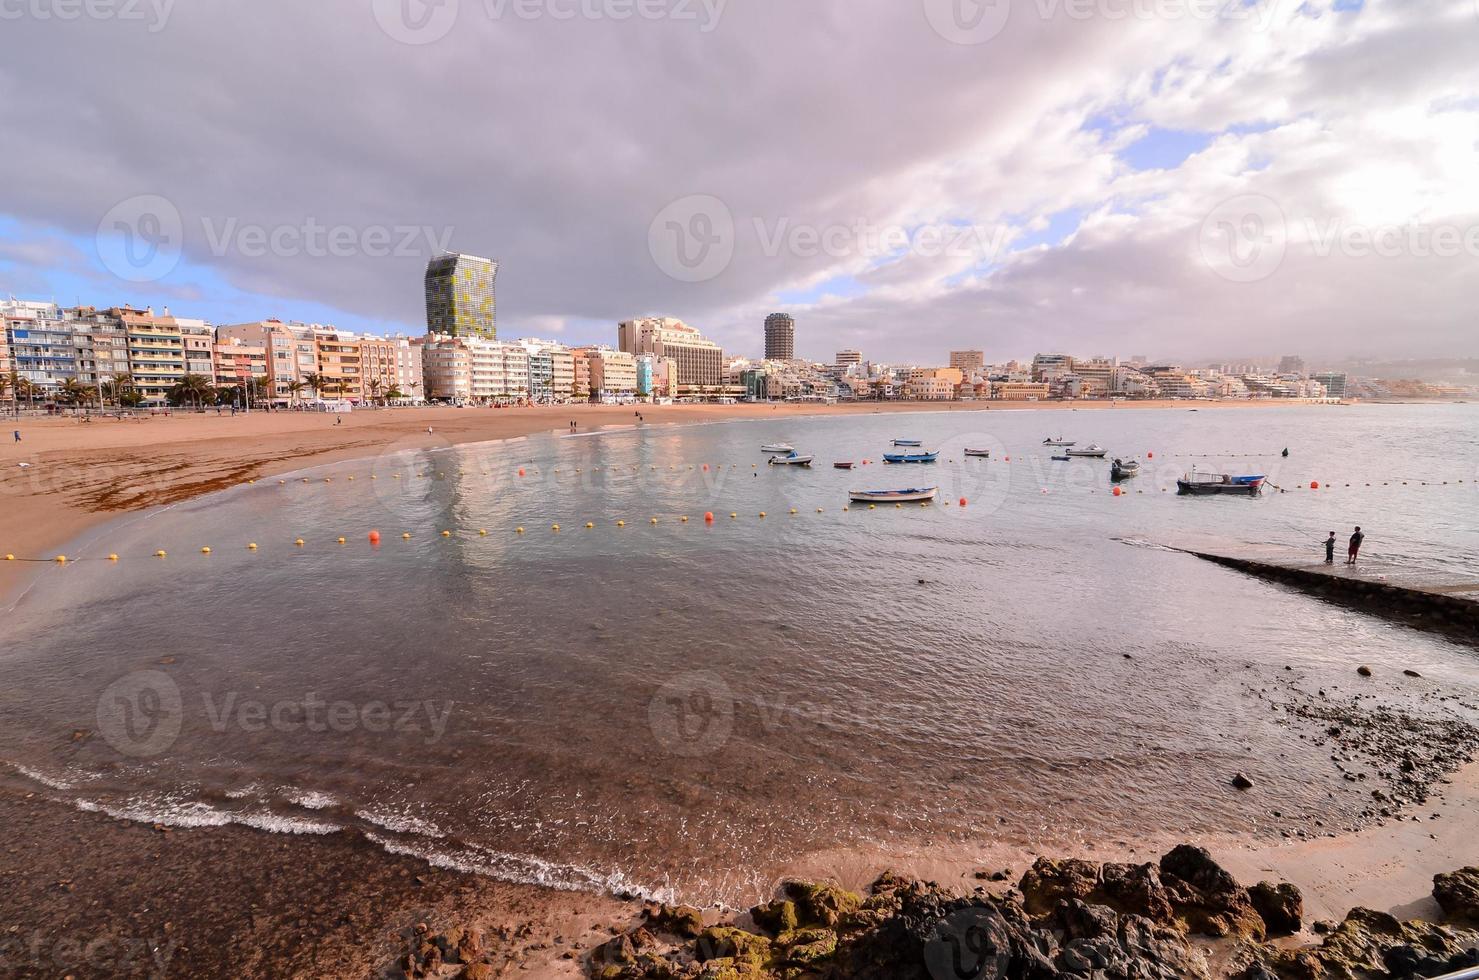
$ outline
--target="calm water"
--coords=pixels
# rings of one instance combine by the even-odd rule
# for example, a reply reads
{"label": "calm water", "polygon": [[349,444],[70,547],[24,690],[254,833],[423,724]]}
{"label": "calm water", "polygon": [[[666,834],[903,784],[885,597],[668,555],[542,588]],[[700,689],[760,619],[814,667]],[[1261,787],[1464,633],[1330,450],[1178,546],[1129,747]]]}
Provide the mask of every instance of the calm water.
{"label": "calm water", "polygon": [[[780,867],[832,847],[1055,846],[1165,834],[1276,834],[1272,810],[1350,822],[1370,793],[1340,779],[1323,748],[1255,693],[1348,685],[1353,662],[1420,669],[1429,685],[1473,691],[1476,652],[1145,544],[1192,531],[1238,541],[1316,546],[1325,531],[1363,524],[1373,556],[1456,571],[1479,566],[1479,414],[1473,406],[1213,411],[995,412],[782,420],[551,436],[434,452],[397,453],[262,482],[120,524],[68,552],[122,557],[46,569],[10,615],[0,682],[0,779],[113,813],[192,826],[237,821],[268,830],[310,833],[357,826],[388,846],[514,879],[590,888],[672,888],[691,900],[749,901]],[[1176,498],[1173,477],[1192,465],[1267,473],[1282,487],[1319,480],[1335,489],[1245,500]],[[1124,497],[1110,497],[1106,462],[1051,463],[1041,440],[1059,433],[1147,463]],[[951,506],[843,510],[848,487],[939,485]],[[943,449],[937,466],[831,469],[832,459],[876,460],[895,436]],[[767,468],[758,446],[781,438],[817,455],[817,469]],[[1435,717],[1463,717],[1462,708],[1396,693],[1387,702]],[[1238,769],[1253,775],[1259,791],[1239,795],[1225,783]],[[962,458],[964,446],[992,448],[990,461]]]}

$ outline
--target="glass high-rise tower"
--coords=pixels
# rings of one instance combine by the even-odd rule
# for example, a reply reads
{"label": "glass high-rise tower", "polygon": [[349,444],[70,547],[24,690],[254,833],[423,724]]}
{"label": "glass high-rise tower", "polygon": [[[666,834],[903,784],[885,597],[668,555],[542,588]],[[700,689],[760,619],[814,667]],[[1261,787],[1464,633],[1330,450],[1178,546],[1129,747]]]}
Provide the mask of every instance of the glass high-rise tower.
{"label": "glass high-rise tower", "polygon": [[495,300],[495,282],[498,264],[495,260],[459,253],[449,253],[433,258],[429,263],[425,275],[426,314],[428,332],[455,336],[478,336],[490,339],[496,338]]}

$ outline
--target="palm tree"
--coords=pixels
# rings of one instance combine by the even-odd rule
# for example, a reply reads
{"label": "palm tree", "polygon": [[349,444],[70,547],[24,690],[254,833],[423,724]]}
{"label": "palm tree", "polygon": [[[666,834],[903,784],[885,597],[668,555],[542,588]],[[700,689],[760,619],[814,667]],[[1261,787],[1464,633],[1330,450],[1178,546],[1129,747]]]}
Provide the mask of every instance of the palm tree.
{"label": "palm tree", "polygon": [[287,383],[286,387],[292,403],[296,404],[301,393],[307,386],[304,381],[294,380]]}
{"label": "palm tree", "polygon": [[411,389],[410,396],[414,402],[417,390],[421,386],[421,382],[415,381],[408,382],[408,389]]}
{"label": "palm tree", "polygon": [[58,394],[58,401],[74,407],[85,405],[92,397],[94,393],[91,388],[82,384],[74,378],[67,378],[61,383]]}
{"label": "palm tree", "polygon": [[202,375],[196,374],[185,374],[171,390],[171,395],[178,399],[181,404],[192,402],[199,408],[203,406],[206,399],[212,395],[214,390],[209,379]]}
{"label": "palm tree", "polygon": [[325,376],[317,372],[311,372],[304,375],[302,381],[313,391],[315,399],[321,398],[321,389],[328,380]]}
{"label": "palm tree", "polygon": [[39,389],[30,379],[20,377],[16,371],[12,371],[11,382],[14,394],[16,415],[19,414],[20,399],[25,398],[34,408],[34,402]]}
{"label": "palm tree", "polygon": [[367,380],[366,385],[367,393],[372,404],[378,400],[384,385],[381,379],[376,377],[372,377]]}
{"label": "palm tree", "polygon": [[405,398],[406,394],[395,385],[393,383],[390,388],[385,393],[384,398],[387,403],[401,400]]}
{"label": "palm tree", "polygon": [[4,399],[13,386],[13,379],[15,372],[8,374],[0,375],[0,400]]}

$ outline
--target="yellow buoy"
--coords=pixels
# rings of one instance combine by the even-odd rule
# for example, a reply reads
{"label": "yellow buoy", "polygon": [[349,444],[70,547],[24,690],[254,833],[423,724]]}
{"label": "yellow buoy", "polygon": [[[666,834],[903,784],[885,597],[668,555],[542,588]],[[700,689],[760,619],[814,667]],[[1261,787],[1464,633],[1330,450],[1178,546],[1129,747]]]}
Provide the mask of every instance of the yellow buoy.
{"label": "yellow buoy", "polygon": [[115,553],[110,553],[107,560],[115,562],[119,560],[119,556]]}
{"label": "yellow buoy", "polygon": [[759,512],[759,517],[761,518],[765,518],[766,516],[766,512]]}
{"label": "yellow buoy", "polygon": [[869,504],[868,507],[869,510],[873,510],[876,509],[875,505],[873,504]]}
{"label": "yellow buoy", "polygon": [[486,529],[479,529],[479,536],[487,536],[488,533]]}
{"label": "yellow buoy", "polygon": [[448,530],[444,530],[440,533],[442,537],[446,538],[451,536],[451,532]]}
{"label": "yellow buoy", "polygon": [[585,525],[587,529],[591,529],[595,526],[593,522],[587,522],[586,525]]}
{"label": "yellow buoy", "polygon": [[56,555],[55,561],[62,564],[66,563],[68,559],[65,555]]}
{"label": "yellow buoy", "polygon": [[354,478],[354,476],[348,476],[347,479],[349,482],[353,482]]}
{"label": "yellow buoy", "polygon": [[201,547],[201,554],[210,554],[212,549],[208,546]]}
{"label": "yellow buoy", "polygon": [[295,540],[295,545],[300,547],[304,546],[305,542],[303,538],[299,538]]}
{"label": "yellow buoy", "polygon": [[167,552],[161,549],[155,552],[155,557],[162,558],[167,557]]}
{"label": "yellow buoy", "polygon": [[680,521],[686,523],[690,519],[686,516],[682,516],[681,518],[680,516]]}
{"label": "yellow buoy", "polygon": [[323,481],[327,483],[332,482],[332,478],[325,477],[327,478]]}
{"label": "yellow buoy", "polygon": [[817,510],[818,513],[822,513],[824,508],[818,507]]}
{"label": "yellow buoy", "polygon": [[5,556],[5,561],[15,561],[15,555],[7,553]]}
{"label": "yellow buoy", "polygon": [[789,510],[790,515],[796,515],[799,511],[794,507]]}
{"label": "yellow buoy", "polygon": [[412,536],[410,532],[406,532],[402,534],[403,540],[409,540]]}
{"label": "yellow buoy", "polygon": [[733,519],[737,519],[737,515],[738,516],[736,512],[731,512],[730,516],[732,520]]}
{"label": "yellow buoy", "polygon": [[521,534],[525,533],[525,529],[522,527],[516,527],[516,533]]}
{"label": "yellow buoy", "polygon": [[552,531],[558,532],[560,530],[560,526],[557,524],[553,524],[552,527]]}
{"label": "yellow buoy", "polygon": [[342,545],[346,543],[346,537],[341,536],[336,539],[338,544]]}
{"label": "yellow buoy", "polygon": [[658,524],[658,518],[654,517],[650,519],[650,523],[654,525]]}
{"label": "yellow buoy", "polygon": [[625,524],[624,520],[618,520],[615,524],[619,527],[623,527],[626,525]]}
{"label": "yellow buoy", "polygon": [[255,543],[249,543],[247,546],[247,550],[252,551],[258,550],[258,545]]}

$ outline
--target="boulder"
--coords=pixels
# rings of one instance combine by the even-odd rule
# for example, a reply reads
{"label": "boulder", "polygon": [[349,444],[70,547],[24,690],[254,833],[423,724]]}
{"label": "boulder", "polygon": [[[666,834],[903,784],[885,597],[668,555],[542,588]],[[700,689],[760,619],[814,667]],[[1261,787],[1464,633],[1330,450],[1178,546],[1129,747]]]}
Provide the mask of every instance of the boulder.
{"label": "boulder", "polygon": [[653,930],[686,938],[696,938],[704,929],[702,914],[692,906],[670,906],[665,903],[644,907],[643,916],[646,926]]}
{"label": "boulder", "polygon": [[1159,870],[1176,918],[1191,932],[1217,937],[1232,936],[1262,940],[1266,933],[1264,921],[1252,904],[1247,891],[1202,848],[1183,844],[1176,847],[1161,858]]}
{"label": "boulder", "polygon": [[1435,899],[1450,919],[1479,920],[1479,867],[1466,867],[1455,871],[1435,875],[1433,893]]}
{"label": "boulder", "polygon": [[779,900],[753,907],[750,911],[751,917],[757,927],[770,933],[776,935],[794,930],[799,927],[799,918],[795,903],[789,900]]}
{"label": "boulder", "polygon": [[785,884],[783,890],[787,899],[794,903],[799,924],[806,925],[836,926],[844,917],[857,911],[862,903],[861,896],[829,884],[792,881]]}
{"label": "boulder", "polygon": [[1280,883],[1260,882],[1248,888],[1249,900],[1265,924],[1267,934],[1271,936],[1291,935],[1301,930],[1303,913],[1302,896],[1297,887],[1287,882]]}

